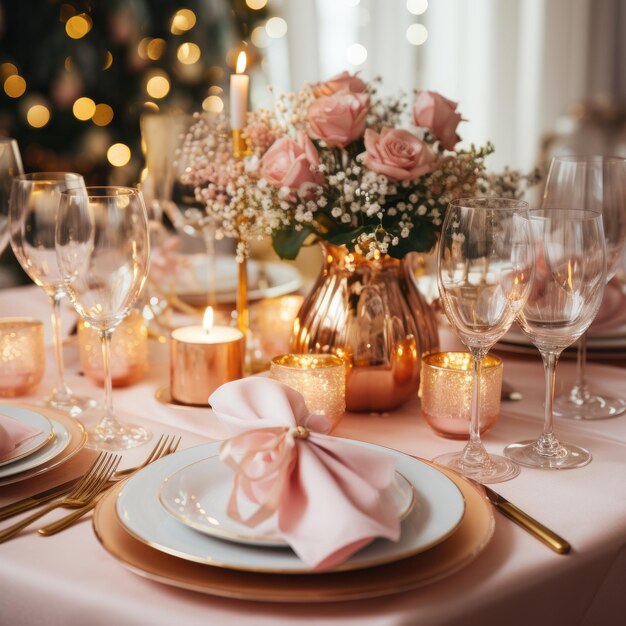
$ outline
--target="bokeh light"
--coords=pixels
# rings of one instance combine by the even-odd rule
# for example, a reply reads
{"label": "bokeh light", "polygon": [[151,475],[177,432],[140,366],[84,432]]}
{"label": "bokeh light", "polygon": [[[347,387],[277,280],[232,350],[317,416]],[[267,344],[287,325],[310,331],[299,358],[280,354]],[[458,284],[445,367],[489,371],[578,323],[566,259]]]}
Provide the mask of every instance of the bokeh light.
{"label": "bokeh light", "polygon": [[411,44],[416,46],[421,45],[427,40],[428,36],[428,32],[425,26],[421,24],[413,24],[407,28],[406,35],[407,39]]}
{"label": "bokeh light", "polygon": [[366,61],[367,57],[367,49],[361,44],[356,43],[349,46],[346,52],[346,57],[349,63],[353,65],[361,65]]}
{"label": "bokeh light", "polygon": [[159,112],[160,110],[159,106],[155,103],[150,101],[147,101],[142,104],[147,112]]}
{"label": "bokeh light", "polygon": [[269,44],[267,32],[265,26],[258,26],[253,29],[251,36],[251,42],[258,48],[264,48]]}
{"label": "bokeh light", "polygon": [[83,14],[72,16],[66,23],[65,28],[68,36],[73,39],[79,39],[85,36],[92,28],[92,20],[87,14]]}
{"label": "bokeh light", "polygon": [[125,165],[130,161],[131,155],[131,151],[129,147],[122,143],[117,143],[110,146],[107,152],[107,158],[110,164],[116,167],[121,167]]}
{"label": "bokeh light", "polygon": [[267,33],[270,38],[279,39],[286,35],[288,29],[287,22],[283,19],[279,17],[271,17],[266,23],[265,28]]}
{"label": "bokeh light", "polygon": [[246,4],[250,9],[255,10],[260,10],[264,8],[267,4],[267,0],[246,0]]}
{"label": "bokeh light", "polygon": [[215,113],[219,113],[223,111],[224,105],[223,100],[219,96],[215,95],[210,95],[203,101],[202,106],[203,110]]}
{"label": "bokeh light", "polygon": [[170,83],[167,76],[163,73],[155,73],[147,80],[146,87],[146,91],[149,96],[156,99],[164,98],[170,92]]}
{"label": "bokeh light", "polygon": [[27,121],[32,127],[37,128],[41,128],[45,126],[50,119],[50,112],[47,107],[41,104],[37,104],[30,107],[27,112]]}
{"label": "bokeh light", "polygon": [[195,26],[196,22],[196,17],[193,11],[186,9],[180,9],[173,16],[171,24],[171,32],[175,35],[179,35],[189,30]]}
{"label": "bokeh light", "polygon": [[146,48],[146,53],[148,58],[152,60],[157,60],[161,58],[165,51],[167,45],[165,40],[161,38],[156,38],[149,41]]}
{"label": "bokeh light", "polygon": [[76,118],[82,121],[86,121],[92,118],[96,110],[96,105],[94,101],[90,98],[86,97],[81,97],[76,100],[73,105],[73,113]]}
{"label": "bokeh light", "polygon": [[18,69],[13,63],[5,62],[0,65],[0,76],[7,77],[13,75],[18,74]]}
{"label": "bokeh light", "polygon": [[180,62],[186,65],[190,65],[195,63],[200,60],[201,52],[199,47],[196,43],[186,42],[179,46],[177,53],[177,57]]}
{"label": "bokeh light", "polygon": [[415,15],[421,15],[427,10],[428,6],[428,0],[407,0],[406,5],[409,12]]}
{"label": "bokeh light", "polygon": [[111,52],[107,50],[105,53],[105,58],[102,69],[106,70],[110,68],[113,62],[113,56]]}
{"label": "bokeh light", "polygon": [[92,122],[98,126],[106,126],[113,120],[114,114],[112,107],[107,104],[101,103],[95,107],[95,111],[92,117]]}
{"label": "bokeh light", "polygon": [[10,97],[14,98],[18,98],[22,96],[26,89],[26,82],[22,76],[15,74],[10,76],[5,80],[4,85],[4,90],[6,94]]}

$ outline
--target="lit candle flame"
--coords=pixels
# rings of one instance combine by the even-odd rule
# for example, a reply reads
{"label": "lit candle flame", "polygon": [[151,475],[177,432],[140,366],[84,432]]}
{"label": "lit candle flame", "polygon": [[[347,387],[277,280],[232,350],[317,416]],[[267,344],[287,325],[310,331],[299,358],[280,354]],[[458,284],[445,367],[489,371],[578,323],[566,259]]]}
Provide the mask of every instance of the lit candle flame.
{"label": "lit candle flame", "polygon": [[214,321],[214,314],[212,306],[208,306],[205,311],[203,319],[203,327],[206,334],[210,334],[212,330]]}
{"label": "lit candle flame", "polygon": [[244,72],[246,68],[246,61],[247,63],[246,55],[244,51],[241,51],[238,56],[236,64],[236,73],[239,74],[245,73]]}

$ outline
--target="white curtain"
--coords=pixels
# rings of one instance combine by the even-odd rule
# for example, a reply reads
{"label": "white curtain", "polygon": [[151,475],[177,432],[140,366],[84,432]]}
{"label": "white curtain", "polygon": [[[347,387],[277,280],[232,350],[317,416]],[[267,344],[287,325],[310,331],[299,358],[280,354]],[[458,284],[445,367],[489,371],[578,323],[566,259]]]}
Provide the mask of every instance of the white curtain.
{"label": "white curtain", "polygon": [[[570,105],[602,89],[609,91],[624,90],[626,44],[622,39],[626,16],[621,0],[430,0],[424,13],[416,16],[408,11],[406,0],[274,0],[269,7],[288,22],[288,32],[284,39],[274,41],[268,48],[268,80],[281,90],[295,89],[304,82],[323,79],[344,69],[359,71],[367,78],[382,76],[386,92],[411,92],[414,88],[436,90],[461,103],[459,108],[467,122],[458,128],[465,142],[485,143],[489,139],[496,145],[496,154],[490,159],[490,168],[499,169],[506,165],[526,169],[535,164],[542,135],[554,129]],[[411,45],[407,39],[407,27],[419,23],[426,27],[429,36],[421,46]],[[347,53],[352,44],[363,45],[368,58],[360,65],[349,64]]]}

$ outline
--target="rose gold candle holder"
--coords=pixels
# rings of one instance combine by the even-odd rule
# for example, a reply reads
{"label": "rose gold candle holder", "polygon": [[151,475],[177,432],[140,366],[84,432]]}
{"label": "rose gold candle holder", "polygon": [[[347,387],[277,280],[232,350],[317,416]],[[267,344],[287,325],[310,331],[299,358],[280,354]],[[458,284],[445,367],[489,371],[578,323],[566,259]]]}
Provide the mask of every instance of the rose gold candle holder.
{"label": "rose gold candle holder", "polygon": [[324,415],[330,420],[334,430],[345,412],[345,392],[346,374],[344,361],[337,356],[326,354],[284,354],[271,359],[270,376],[294,389],[302,394],[306,405],[309,412]]}
{"label": "rose gold candle holder", "polygon": [[245,351],[244,335],[240,330],[226,326],[215,326],[211,323],[206,326],[190,326],[177,329],[171,332],[170,357],[170,393],[173,400],[183,404],[208,406],[208,397],[222,384],[242,377]]}
{"label": "rose gold candle holder", "polygon": [[[422,414],[431,428],[440,436],[455,439],[468,439],[473,385],[472,359],[471,354],[464,352],[439,352],[425,355],[422,360],[422,367],[420,393]],[[481,407],[479,428],[481,435],[488,431],[495,423],[499,415],[503,368],[502,359],[488,354],[483,361],[480,385],[480,399]]]}
{"label": "rose gold candle holder", "polygon": [[41,381],[45,368],[44,335],[43,323],[39,320],[20,318],[5,318],[0,320],[0,397],[12,397],[27,394]]}
{"label": "rose gold candle holder", "polygon": [[[112,383],[114,387],[121,387],[130,385],[141,379],[146,371],[148,359],[147,330],[141,312],[133,309],[114,331],[111,340],[111,367]],[[79,353],[81,368],[87,377],[102,385],[104,378],[101,343],[99,337],[98,331],[82,320],[78,324]]]}

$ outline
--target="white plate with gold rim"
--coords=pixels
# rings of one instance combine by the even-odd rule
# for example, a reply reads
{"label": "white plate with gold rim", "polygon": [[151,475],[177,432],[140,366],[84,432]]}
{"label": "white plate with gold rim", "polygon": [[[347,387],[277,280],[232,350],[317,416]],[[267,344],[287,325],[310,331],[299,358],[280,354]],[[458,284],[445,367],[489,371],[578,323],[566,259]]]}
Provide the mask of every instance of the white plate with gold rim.
{"label": "white plate with gold rim", "polygon": [[[165,479],[159,491],[159,499],[164,508],[174,517],[184,524],[198,531],[214,537],[248,545],[272,547],[288,547],[287,542],[278,535],[277,518],[276,514],[252,528],[237,522],[228,516],[227,509],[233,483],[233,470],[224,464],[217,455],[191,464],[181,469]],[[414,487],[405,477],[396,472],[395,478],[387,491],[401,521],[407,516],[415,504],[416,496]],[[254,512],[255,506],[243,499],[238,505],[244,519]]]}
{"label": "white plate with gold rim", "polygon": [[[217,442],[194,447],[168,456],[147,466],[130,479],[119,494],[116,506],[118,518],[129,533],[138,540],[158,550],[190,561],[237,570],[273,573],[314,573],[290,550],[245,545],[210,537],[182,524],[165,510],[159,501],[158,493],[164,479],[195,462],[218,454],[221,444]],[[356,570],[392,562],[417,554],[441,542],[453,533],[463,518],[465,507],[464,498],[455,483],[434,467],[397,451],[354,440],[353,444],[389,453],[397,459],[396,469],[416,488],[417,504],[403,522],[400,540],[396,542],[378,539],[340,565],[336,570]]]}
{"label": "white plate with gold rim", "polygon": [[63,452],[70,442],[71,435],[68,429],[60,422],[52,418],[51,421],[54,437],[45,445],[33,453],[10,464],[0,468],[0,480],[11,477],[36,468],[48,462]]}
{"label": "white plate with gold rim", "polygon": [[13,463],[32,454],[50,442],[54,436],[53,428],[51,422],[44,416],[32,410],[13,405],[0,404],[0,413],[5,415],[27,426],[31,427],[40,431],[39,433],[23,442],[14,449],[10,456],[0,461],[0,472],[3,467]]}

